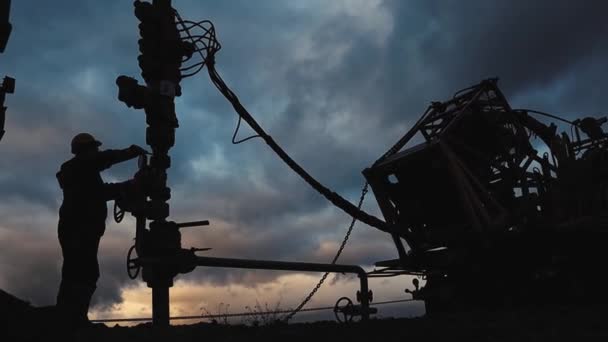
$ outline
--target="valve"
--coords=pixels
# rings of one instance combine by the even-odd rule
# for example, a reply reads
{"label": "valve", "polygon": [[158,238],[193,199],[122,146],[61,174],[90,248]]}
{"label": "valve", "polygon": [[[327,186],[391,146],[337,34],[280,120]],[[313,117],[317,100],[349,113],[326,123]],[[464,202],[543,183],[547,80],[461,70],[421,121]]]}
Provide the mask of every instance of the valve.
{"label": "valve", "polygon": [[[373,294],[372,290],[369,290],[367,294],[368,299],[368,303],[371,303],[373,300]],[[362,300],[362,295],[361,291],[357,291],[356,294],[356,299],[359,304]]]}
{"label": "valve", "polygon": [[148,97],[148,90],[146,86],[140,85],[136,79],[124,75],[120,76],[116,79],[116,83],[119,89],[118,100],[126,104],[129,108],[132,107],[136,109],[143,109],[147,103]]}
{"label": "valve", "polygon": [[340,297],[336,303],[333,310],[337,321],[340,323],[348,323],[353,321],[354,315],[354,305],[351,299],[347,297]]}
{"label": "valve", "polygon": [[15,90],[15,79],[11,77],[7,76],[6,75],[3,79],[2,84],[0,87],[0,91],[3,93],[8,94],[13,94]]}
{"label": "valve", "polygon": [[136,279],[141,269],[141,265],[139,263],[135,244],[129,250],[127,256],[127,273],[130,279]]}
{"label": "valve", "polygon": [[118,203],[118,201],[114,201],[114,205],[113,212],[114,219],[116,223],[120,223],[123,219],[125,214],[124,208],[123,210]]}
{"label": "valve", "polygon": [[5,123],[6,108],[4,105],[5,95],[14,93],[15,87],[15,79],[7,76],[3,79],[3,83],[0,87],[0,141],[5,133],[4,129]]}
{"label": "valve", "polygon": [[[377,308],[373,308],[369,307],[365,308],[361,305],[355,305],[351,299],[347,297],[340,297],[333,308],[336,319],[339,323],[349,323],[353,321],[355,317],[360,317],[367,313],[367,317],[372,314],[376,314],[378,312]],[[358,298],[361,293],[357,293]]]}
{"label": "valve", "polygon": [[415,279],[412,279],[412,283],[414,286],[414,290],[406,289],[405,288],[405,293],[411,294],[412,295],[412,299],[420,299],[421,293],[420,284],[419,286],[419,281],[417,278],[413,278]]}

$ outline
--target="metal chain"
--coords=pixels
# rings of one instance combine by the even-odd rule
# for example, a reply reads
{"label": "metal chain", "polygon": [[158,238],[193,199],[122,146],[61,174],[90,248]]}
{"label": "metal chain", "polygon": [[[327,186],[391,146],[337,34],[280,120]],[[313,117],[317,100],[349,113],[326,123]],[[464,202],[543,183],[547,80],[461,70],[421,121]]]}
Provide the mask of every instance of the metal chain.
{"label": "metal chain", "polygon": [[[314,288],[298,306],[281,320],[287,322],[295,315],[302,310],[302,309],[312,298],[324,283],[330,272],[326,272],[321,278]],[[332,265],[335,264],[342,253],[357,221],[356,217],[352,217],[352,220],[349,227],[347,232],[338,250],[331,263]],[[363,203],[367,193],[368,193],[368,184],[367,181],[361,191],[361,195],[358,204],[358,209],[361,209]]]}
{"label": "metal chain", "polygon": [[[301,310],[312,298],[324,283],[330,272],[326,272],[321,278],[314,288],[298,306],[286,316],[281,319],[286,322],[287,322]],[[357,220],[356,216],[353,216],[349,228],[341,245],[331,263],[331,264],[335,264],[343,251],[350,236]],[[395,154],[403,147],[404,141],[400,141],[394,145],[379,158],[373,165],[377,165],[389,157]],[[367,181],[361,191],[361,195],[357,207],[360,210],[368,190],[369,183]]]}
{"label": "metal chain", "polygon": [[[287,154],[262,128],[242,105],[236,96],[225,83],[215,68],[215,51],[208,51],[208,61],[207,65],[210,77],[213,83],[230,102],[239,116],[239,126],[241,119],[244,119],[257,134],[251,137],[261,137],[287,165],[317,191],[329,200],[333,204],[353,217],[345,237],[341,245],[331,263],[335,264],[342,252],[351,234],[357,220],[387,232],[385,222],[360,210],[368,190],[369,184],[366,182],[362,189],[358,205],[355,210],[353,205],[337,194],[326,188],[310,175]],[[329,274],[329,272],[323,275],[317,284],[305,299],[292,312],[285,316],[282,320],[287,321],[300,311],[305,306],[321,287]],[[391,155],[395,154],[409,140],[404,137],[390,149],[379,159],[373,164],[376,165]],[[251,139],[247,138],[243,141]],[[188,30],[184,28],[187,33]]]}
{"label": "metal chain", "polygon": [[[385,231],[385,222],[360,210],[370,185],[366,182],[362,189],[356,212],[352,210],[354,206],[335,193],[324,187],[289,157],[259,125],[249,113],[240,103],[237,97],[223,81],[215,68],[215,53],[222,47],[217,40],[213,31],[209,39],[212,43],[207,49],[207,58],[198,50],[203,60],[201,67],[196,73],[201,70],[203,65],[207,64],[210,77],[213,83],[231,103],[239,116],[238,125],[233,137],[233,143],[240,143],[255,137],[262,137],[279,156],[282,160],[316,190],[336,206],[353,217],[344,239],[331,263],[335,264],[343,251],[350,236],[357,220]],[[298,307],[285,316],[282,320],[287,321],[300,311],[305,306],[321,287],[330,273],[326,272],[314,288]],[[242,119],[245,120],[257,134],[238,142],[234,141]],[[406,135],[374,163],[375,166],[402,148],[409,139]],[[176,16],[183,29],[193,42],[195,42],[184,22],[176,11]],[[211,23],[211,31],[214,27]]]}

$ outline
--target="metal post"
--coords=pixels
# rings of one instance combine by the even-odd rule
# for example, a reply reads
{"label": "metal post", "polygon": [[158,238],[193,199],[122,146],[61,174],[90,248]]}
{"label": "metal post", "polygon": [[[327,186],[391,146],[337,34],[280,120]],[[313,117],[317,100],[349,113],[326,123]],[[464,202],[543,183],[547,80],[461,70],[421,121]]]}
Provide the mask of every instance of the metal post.
{"label": "metal post", "polygon": [[360,295],[361,303],[361,321],[365,321],[369,320],[369,316],[370,312],[369,307],[369,292],[367,274],[363,275],[362,277],[359,273],[361,297]]}
{"label": "metal post", "polygon": [[[181,95],[181,66],[183,58],[189,51],[184,45],[175,21],[175,13],[171,5],[171,0],[156,0],[148,1],[134,0],[135,15],[140,21],[139,27],[141,39],[138,41],[140,53],[138,61],[145,84],[139,85],[136,79],[121,75],[116,81],[119,88],[119,100],[124,102],[127,106],[145,110],[147,127],[146,132],[146,142],[151,148],[152,154],[145,168],[145,174],[142,178],[143,188],[141,202],[137,206],[137,212],[132,213],[137,217],[136,238],[136,250],[139,257],[162,257],[181,249],[181,237],[177,226],[166,219],[170,216],[170,207],[168,202],[171,197],[171,192],[167,185],[167,171],[171,165],[169,153],[175,142],[175,132],[179,125],[175,108],[174,98]],[[169,308],[169,289],[173,284],[173,278],[180,270],[163,267],[159,264],[143,265],[142,278],[153,291],[154,326],[168,326]],[[185,227],[201,225],[205,222],[186,223]],[[149,231],[145,226],[149,222]]]}
{"label": "metal post", "polygon": [[164,327],[169,325],[169,286],[153,286],[152,289],[152,307],[153,311],[152,315],[153,319],[153,326],[160,326]]}

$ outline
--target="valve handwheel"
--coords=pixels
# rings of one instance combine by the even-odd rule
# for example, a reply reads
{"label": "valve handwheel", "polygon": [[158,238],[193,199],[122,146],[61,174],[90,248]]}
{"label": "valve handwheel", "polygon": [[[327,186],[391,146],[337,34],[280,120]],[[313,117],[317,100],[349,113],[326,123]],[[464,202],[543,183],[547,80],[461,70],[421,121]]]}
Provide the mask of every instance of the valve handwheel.
{"label": "valve handwheel", "polygon": [[123,220],[125,213],[124,209],[121,208],[116,201],[114,203],[114,207],[113,211],[114,219],[116,223],[119,223]]}
{"label": "valve handwheel", "polygon": [[[136,279],[139,274],[141,267],[141,266],[138,261],[138,258],[135,245],[134,245],[129,249],[127,257],[127,272],[130,279]],[[132,254],[135,253],[135,255]]]}
{"label": "valve handwheel", "polygon": [[343,323],[347,323],[352,322],[354,316],[353,311],[354,306],[352,300],[346,296],[339,298],[334,307],[334,313],[336,318],[338,322]]}

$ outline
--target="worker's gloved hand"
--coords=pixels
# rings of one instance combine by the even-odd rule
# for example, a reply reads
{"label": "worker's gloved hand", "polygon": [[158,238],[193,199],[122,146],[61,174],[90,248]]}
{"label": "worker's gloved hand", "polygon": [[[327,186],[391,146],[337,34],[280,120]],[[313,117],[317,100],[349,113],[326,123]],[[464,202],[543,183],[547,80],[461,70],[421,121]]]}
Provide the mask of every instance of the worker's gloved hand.
{"label": "worker's gloved hand", "polygon": [[138,155],[142,155],[149,154],[149,152],[143,148],[137,145],[131,145],[129,148],[129,150],[137,154]]}

